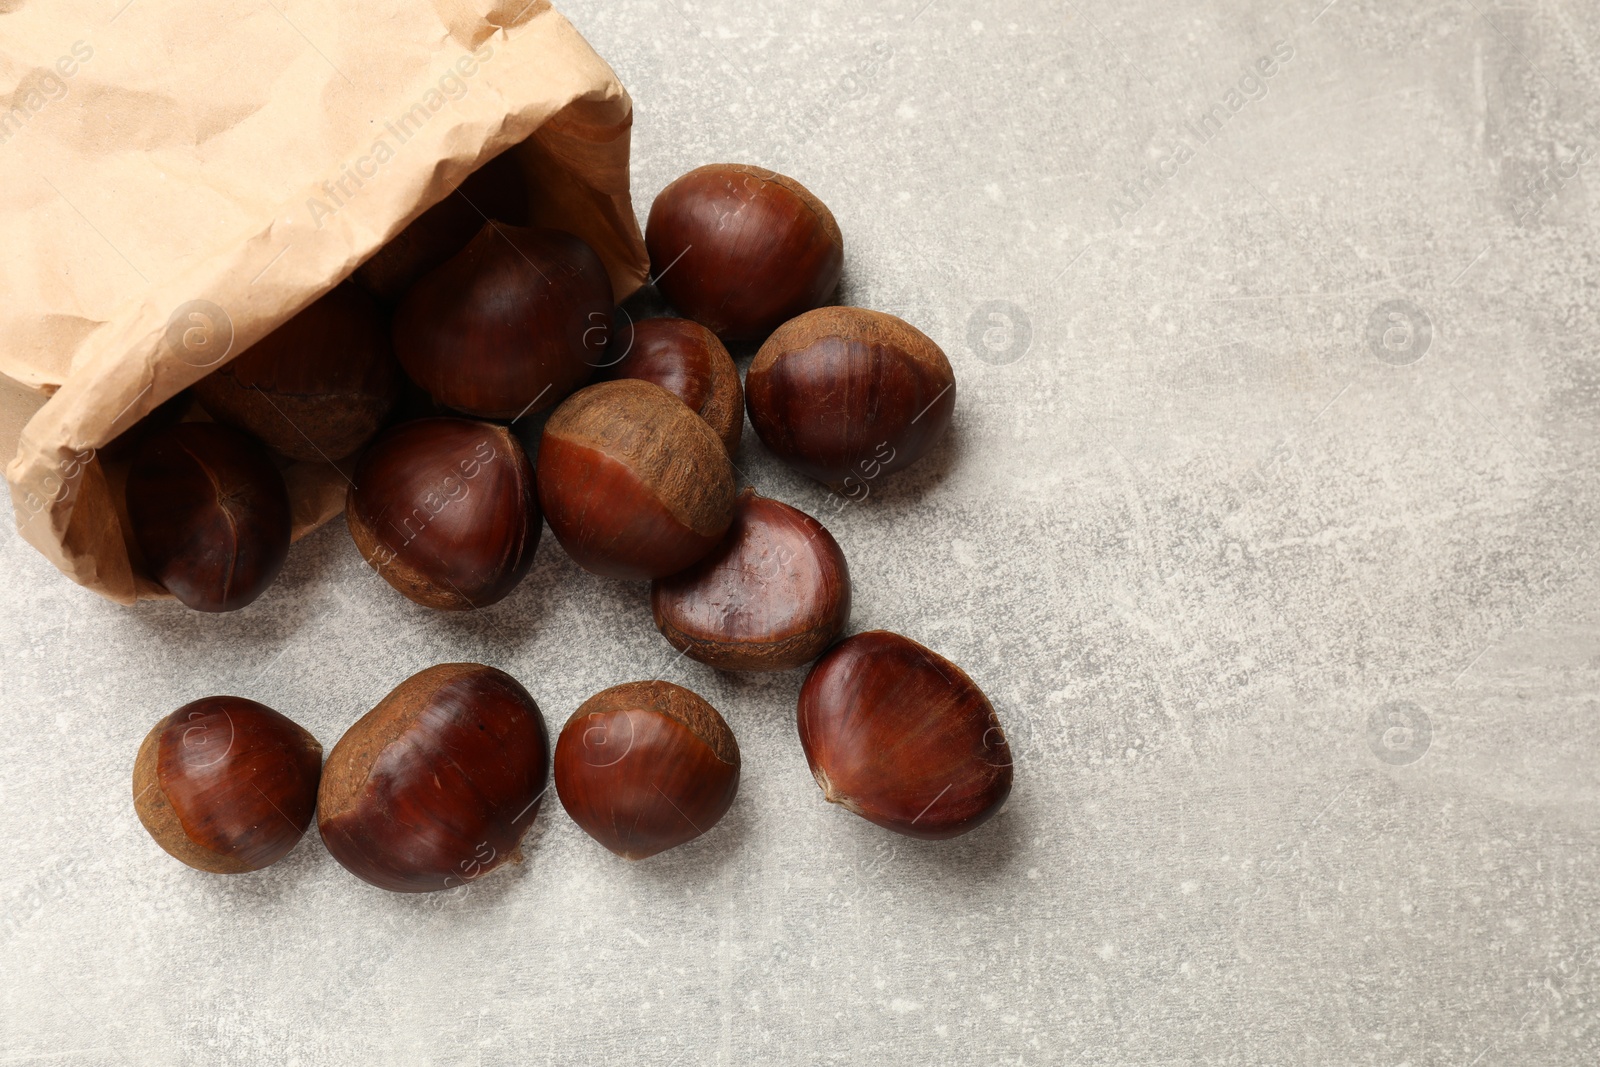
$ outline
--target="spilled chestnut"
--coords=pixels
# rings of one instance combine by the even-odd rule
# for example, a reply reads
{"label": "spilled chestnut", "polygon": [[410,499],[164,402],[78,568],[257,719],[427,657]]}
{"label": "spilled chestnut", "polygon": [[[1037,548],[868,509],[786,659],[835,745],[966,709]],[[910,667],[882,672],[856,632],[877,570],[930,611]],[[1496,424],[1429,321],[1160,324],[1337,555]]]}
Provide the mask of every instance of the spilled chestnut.
{"label": "spilled chestnut", "polygon": [[1013,775],[1010,749],[991,703],[975,683],[954,663],[906,637],[885,631],[869,631],[841,641],[817,662],[801,688],[798,710],[798,730],[806,758],[825,798],[883,827],[911,837],[934,840],[951,838],[968,832],[992,816],[1009,796]]}
{"label": "spilled chestnut", "polygon": [[248,432],[283,456],[303,461],[336,461],[351,455],[377,432],[398,398],[401,376],[392,352],[387,322],[370,295],[348,282],[334,288],[251,347],[194,385],[194,393],[212,417]]}
{"label": "spilled chestnut", "polygon": [[509,860],[520,860],[519,841],[534,819],[548,779],[549,751],[545,722],[535,701],[513,677],[497,669],[472,662],[433,666],[408,678],[348,729],[329,753],[316,804],[318,827],[330,854],[352,873],[371,884],[395,892],[424,892],[461,887]]}
{"label": "spilled chestnut", "polygon": [[387,302],[397,302],[419,278],[461,251],[490,219],[522,227],[530,222],[529,188],[511,151],[507,151],[476,170],[445,198],[422,213],[357,269],[355,277],[366,289]]}
{"label": "spilled chestnut", "polygon": [[153,578],[184,604],[197,610],[213,612],[236,610],[252,602],[275,580],[287,557],[291,532],[289,499],[283,478],[261,446],[238,431],[215,423],[179,423],[151,435],[142,445],[129,470],[125,491],[132,533]]}
{"label": "spilled chestnut", "polygon": [[387,431],[364,453],[347,494],[347,525],[361,555],[391,586],[418,604],[446,610],[468,610],[493,604],[511,592],[531,568],[542,528],[533,468],[517,438],[504,426],[458,418],[427,418],[404,423]]}
{"label": "spilled chestnut", "polygon": [[730,456],[738,450],[744,424],[744,399],[739,373],[731,356],[714,333],[692,320],[673,318],[649,318],[625,325],[613,338],[608,356],[612,360],[602,374],[606,379],[633,378],[652,382],[670,391],[704,419],[722,441]]}
{"label": "spilled chestnut", "polygon": [[833,307],[816,310],[785,323],[771,335],[753,360],[746,377],[746,401],[752,423],[762,442],[785,463],[807,475],[852,495],[875,477],[905,468],[926,454],[950,424],[955,402],[955,380],[951,365],[940,347],[916,328],[894,316],[858,308]]}
{"label": "spilled chestnut", "polygon": [[844,264],[843,237],[834,216],[824,203],[796,180],[763,168],[737,164],[715,164],[692,170],[667,186],[653,202],[646,228],[646,243],[659,290],[676,308],[730,342],[757,342],[788,319],[826,303],[836,292]]}
{"label": "spilled chestnut", "polygon": [[263,869],[285,856],[303,836],[314,814],[322,762],[322,747],[311,734],[282,714],[255,701],[233,696],[213,696],[188,703],[157,722],[140,745],[133,772],[134,807],[139,820],[161,848],[190,867],[214,873],[233,874]]}
{"label": "spilled chestnut", "polygon": [[405,372],[441,404],[466,414],[508,420],[553,406],[586,381],[602,361],[611,333],[612,289],[607,270],[598,255],[578,236],[552,229],[516,227],[490,222],[457,254],[419,280],[402,299],[394,318],[394,347]]}
{"label": "spilled chestnut", "polygon": [[698,694],[663,680],[616,685],[586,700],[566,722],[555,747],[554,783],[563,806],[579,826],[613,853],[637,861],[677,846],[708,832],[730,808],[739,785],[740,755],[734,735],[721,715]]}
{"label": "spilled chestnut", "polygon": [[706,423],[676,397],[655,383],[625,378],[592,385],[571,396],[549,417],[542,434],[537,463],[538,492],[545,518],[559,542],[579,565],[597,574],[624,579],[650,579],[678,572],[707,555],[720,541],[733,518],[735,496],[732,467],[722,442]]}
{"label": "spilled chestnut", "polygon": [[653,582],[650,601],[656,626],[673,646],[696,660],[723,670],[787,670],[815,660],[849,623],[851,587],[845,556],[823,524],[796,508],[758,495],[747,487],[736,500],[734,518],[722,542],[709,556],[684,571]]}

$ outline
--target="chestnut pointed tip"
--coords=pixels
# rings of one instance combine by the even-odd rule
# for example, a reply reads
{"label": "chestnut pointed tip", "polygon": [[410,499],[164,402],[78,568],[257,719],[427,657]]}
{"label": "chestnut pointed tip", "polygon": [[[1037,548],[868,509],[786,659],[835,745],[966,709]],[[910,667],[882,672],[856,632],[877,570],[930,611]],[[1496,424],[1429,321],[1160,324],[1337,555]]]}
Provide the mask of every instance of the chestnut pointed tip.
{"label": "chestnut pointed tip", "polygon": [[814,776],[823,793],[826,803],[838,805],[859,816],[866,817],[865,813],[857,800],[837,789],[832,781],[824,771],[819,769],[814,772]]}

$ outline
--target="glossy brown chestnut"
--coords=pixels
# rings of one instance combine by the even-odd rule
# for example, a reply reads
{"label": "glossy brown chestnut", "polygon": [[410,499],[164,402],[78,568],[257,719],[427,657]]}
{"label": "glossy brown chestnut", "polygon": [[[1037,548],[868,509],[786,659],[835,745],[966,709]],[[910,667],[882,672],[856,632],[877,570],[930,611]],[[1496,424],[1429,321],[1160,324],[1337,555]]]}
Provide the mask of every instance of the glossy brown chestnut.
{"label": "glossy brown chestnut", "polygon": [[370,294],[348,282],[336,287],[251,347],[194,385],[195,394],[212,417],[248,432],[285,457],[307,461],[334,461],[348,457],[376,433],[398,398],[401,377],[391,349],[387,323]]}
{"label": "glossy brown chestnut", "polygon": [[551,415],[544,429],[538,456],[538,490],[546,521],[561,544],[578,564],[597,574],[626,579],[648,579],[675,573],[707,555],[718,543],[732,520],[735,495],[731,463],[721,442],[706,423],[663,387],[636,379],[622,379],[593,385],[572,396]]}
{"label": "glossy brown chestnut", "polygon": [[956,397],[953,370],[941,349],[926,335],[894,316],[857,308],[832,307],[816,310],[782,325],[763,345],[748,370],[746,381],[747,404],[753,425],[764,444],[789,466],[854,496],[875,477],[904,468],[923,456],[949,425]]}
{"label": "glossy brown chestnut", "polygon": [[545,722],[534,700],[517,681],[499,669],[468,663],[433,666],[407,679],[351,727],[329,753],[317,802],[318,826],[329,852],[349,871],[375,886],[395,892],[423,892],[461,887],[510,859],[519,860],[518,843],[535,817],[548,778],[549,750]]}
{"label": "glossy brown chestnut", "polygon": [[194,869],[231,875],[261,869],[281,859],[299,842],[314,814],[322,762],[322,747],[310,733],[275,710],[242,697],[215,696],[191,702],[157,722],[141,744],[133,771],[134,807],[141,822],[162,849]]}
{"label": "glossy brown chestnut", "polygon": [[736,500],[734,520],[723,540],[709,556],[682,572],[654,581],[650,598],[656,626],[672,645],[692,658],[723,670],[787,670],[814,660],[845,628],[850,614],[851,588],[846,559],[834,538],[817,520],[793,507],[758,495],[747,487]]}
{"label": "glossy brown chestnut", "polygon": [[844,640],[820,659],[801,688],[798,715],[799,735],[813,774],[828,801],[839,804],[874,823],[908,836],[932,840],[952,838],[971,830],[996,813],[1009,794],[1013,777],[1010,749],[991,704],[975,683],[949,660],[900,635],[873,630]]}
{"label": "glossy brown chestnut", "polygon": [[508,420],[553,406],[588,379],[603,358],[611,330],[612,290],[607,270],[597,254],[579,238],[562,231],[488,224],[455,256],[417,281],[400,303],[394,322],[394,346],[404,370],[443,405],[469,414]]}
{"label": "glossy brown chestnut", "polygon": [[730,342],[759,341],[784,321],[827,302],[837,290],[843,268],[843,241],[837,222],[828,208],[799,182],[766,169],[738,164],[716,164],[693,170],[667,186],[652,203],[645,238],[659,289],[678,309]]}
{"label": "glossy brown chestnut", "polygon": [[456,418],[428,418],[402,424],[384,433],[362,457],[347,496],[347,525],[363,558],[400,592],[417,603],[445,610],[467,610],[495,603],[513,590],[531,568],[542,527],[532,467],[519,441],[503,426]]}
{"label": "glossy brown chestnut", "polygon": [[425,211],[362,265],[355,274],[359,282],[375,295],[391,303],[399,300],[410,286],[427,273],[461,251],[490,219],[522,227],[530,222],[527,184],[510,150],[481,167],[441,201]]}
{"label": "glossy brown chestnut", "polygon": [[720,714],[697,694],[669,682],[653,681],[617,685],[590,698],[569,718],[558,739],[555,756],[555,786],[564,808],[582,829],[618,856],[631,860],[643,859],[692,840],[710,830],[732,805],[740,779],[740,754],[733,734]]}
{"label": "glossy brown chestnut", "polygon": [[153,578],[184,604],[197,610],[217,612],[239,609],[256,599],[274,580],[284,564],[290,541],[290,509],[284,480],[262,447],[239,431],[212,423],[188,422],[156,432],[143,444],[129,472],[126,491],[131,528]]}
{"label": "glossy brown chestnut", "polygon": [[608,379],[631,378],[653,382],[674,394],[705,420],[722,441],[730,456],[738,450],[744,422],[743,392],[738,370],[727,350],[712,332],[692,320],[672,318],[643,319],[626,326],[613,337],[603,377]]}

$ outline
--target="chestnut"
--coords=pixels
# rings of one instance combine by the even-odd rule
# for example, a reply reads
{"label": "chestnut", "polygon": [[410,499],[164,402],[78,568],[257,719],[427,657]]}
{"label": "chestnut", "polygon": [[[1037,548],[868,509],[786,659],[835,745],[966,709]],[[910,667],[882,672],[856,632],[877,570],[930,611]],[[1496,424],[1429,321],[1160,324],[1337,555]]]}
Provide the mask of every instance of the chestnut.
{"label": "chestnut", "polygon": [[632,861],[646,858],[690,841],[711,829],[729,809],[737,792],[741,767],[737,742],[723,718],[710,704],[692,691],[662,680],[620,684],[587,699],[567,721],[557,741],[554,764],[555,786],[564,808],[582,829],[615,854]]}
{"label": "chestnut", "polygon": [[476,170],[445,198],[422,213],[356,270],[355,278],[373,294],[391,303],[399,300],[410,286],[427,273],[461,251],[489,219],[520,226],[530,223],[529,189],[511,150],[507,151]]}
{"label": "chestnut", "polygon": [[457,418],[427,418],[405,423],[386,431],[362,456],[347,496],[347,526],[363,558],[397,590],[417,603],[445,610],[466,610],[494,604],[511,592],[530,570],[542,528],[532,467],[518,439],[504,426]]}
{"label": "chestnut", "polygon": [[350,455],[375,434],[398,399],[401,377],[391,349],[387,323],[372,297],[358,287],[347,283],[337,286],[251,347],[194,385],[194,393],[213,418],[248,432],[287,458],[306,461],[337,461]]}
{"label": "chestnut", "polygon": [[973,829],[994,814],[1009,795],[1013,777],[1010,750],[992,706],[978,686],[952,662],[904,636],[884,631],[871,631],[848,638],[823,655],[809,674],[799,696],[798,729],[808,763],[826,799],[886,828],[911,837],[935,840],[955,837]]}
{"label": "chestnut", "polygon": [[738,164],[716,164],[695,169],[668,185],[653,202],[646,228],[646,243],[659,290],[678,309],[730,342],[758,342],[785,320],[827,303],[838,287],[843,267],[843,240],[838,224],[829,209],[798,181],[766,169]]}
{"label": "chestnut", "polygon": [[542,434],[537,463],[538,490],[545,517],[556,538],[579,565],[597,574],[624,579],[649,579],[678,572],[708,554],[719,542],[734,517],[733,469],[721,441],[705,422],[664,388],[639,379],[621,379],[592,385],[571,396],[549,418]]}
{"label": "chestnut", "polygon": [[322,747],[310,733],[274,709],[239,696],[213,696],[190,702],[158,721],[140,745],[133,772],[133,795],[136,814],[155,842],[171,855],[195,869],[222,874],[242,873],[267,867],[290,852],[309,826],[315,809],[322,759]]}
{"label": "chestnut", "polygon": [[711,331],[691,320],[674,318],[650,318],[625,325],[613,338],[610,351],[617,354],[603,374],[608,379],[631,378],[654,382],[674,394],[705,420],[720,438],[730,456],[736,452],[741,439],[744,420],[744,399],[739,373],[729,352]]}
{"label": "chestnut", "polygon": [[197,610],[216,612],[234,610],[250,604],[273,582],[285,562],[290,541],[290,508],[284,480],[262,447],[239,431],[213,423],[192,422],[175,424],[148,437],[129,470],[125,493],[133,536],[155,580],[186,605]]}
{"label": "chestnut", "polygon": [[850,614],[851,588],[845,557],[832,535],[814,518],[788,505],[760,496],[747,487],[736,500],[734,518],[724,539],[709,556],[682,572],[654,581],[650,596],[655,624],[672,645],[694,659],[723,670],[788,670],[814,660],[844,629]]}
{"label": "chestnut", "polygon": [[418,281],[401,300],[394,322],[394,346],[404,370],[439,402],[452,409],[486,418],[509,419],[553,406],[589,379],[605,353],[611,328],[612,288],[604,262],[581,238],[558,230],[516,227],[490,222],[456,255]]}
{"label": "chestnut", "polygon": [[347,870],[373,885],[395,892],[425,892],[462,886],[510,859],[519,860],[518,843],[535,817],[548,778],[549,750],[545,722],[534,700],[518,682],[503,671],[473,662],[433,666],[410,677],[348,729],[329,753],[317,801],[317,824],[328,850]]}
{"label": "chestnut", "polygon": [[786,464],[837,489],[853,490],[879,475],[904,468],[923,456],[949,425],[956,397],[952,366],[940,348],[922,332],[894,316],[858,308],[832,307],[815,310],[784,324],[769,337],[749,367],[745,384],[748,410],[758,437]]}

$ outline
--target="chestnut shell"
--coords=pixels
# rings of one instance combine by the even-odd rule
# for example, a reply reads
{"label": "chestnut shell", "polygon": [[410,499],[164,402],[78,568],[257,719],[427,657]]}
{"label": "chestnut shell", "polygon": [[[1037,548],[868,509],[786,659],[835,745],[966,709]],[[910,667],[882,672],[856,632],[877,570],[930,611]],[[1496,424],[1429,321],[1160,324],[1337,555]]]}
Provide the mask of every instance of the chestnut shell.
{"label": "chestnut shell", "polygon": [[557,741],[554,764],[556,789],[566,811],[581,828],[615,854],[630,860],[644,859],[707,833],[729,809],[737,793],[741,762],[735,737],[718,711],[694,692],[662,680],[617,685],[590,698],[568,719]]}
{"label": "chestnut shell", "polygon": [[234,696],[215,696],[192,701],[158,721],[141,743],[133,772],[134,808],[141,822],[161,848],[187,865],[208,872],[230,874],[259,870],[284,857],[302,837],[314,814],[322,759],[322,747],[310,733],[277,711],[254,701]]}
{"label": "chestnut shell", "polygon": [[970,831],[996,813],[1010,793],[1013,774],[1010,750],[992,705],[976,684],[952,662],[906,637],[885,631],[871,631],[843,640],[819,660],[800,689],[797,726],[809,765],[826,798],[885,828],[911,837],[934,840],[951,838]]}
{"label": "chestnut shell", "polygon": [[769,337],[752,362],[745,381],[747,405],[753,426],[763,443],[786,464],[822,482],[858,495],[855,486],[904,468],[923,456],[949,427],[955,404],[955,376],[946,355],[930,338],[895,316],[856,308],[832,307],[816,310],[784,324]]}
{"label": "chestnut shell", "polygon": [[184,604],[197,610],[216,612],[240,609],[255,600],[279,574],[287,556],[290,540],[290,506],[283,478],[262,447],[240,432],[218,424],[192,422],[175,424],[148,437],[129,470],[126,492],[131,528],[153,578]]}
{"label": "chestnut shell", "polygon": [[549,747],[544,720],[534,700],[518,682],[503,671],[479,664],[459,663],[434,666],[408,678],[350,728],[329,753],[317,802],[318,827],[330,853],[347,869],[370,884],[395,892],[423,892],[460,887],[518,855],[518,843],[534,819],[548,779]]}
{"label": "chestnut shell", "polygon": [[422,213],[357,269],[355,277],[365,288],[387,302],[397,302],[418,279],[461,251],[490,219],[521,227],[530,223],[529,187],[514,157],[514,150],[509,150],[475,170],[454,191]]}
{"label": "chestnut shell", "polygon": [[444,610],[468,610],[493,604],[511,592],[531,568],[542,529],[533,468],[516,436],[503,426],[456,418],[428,418],[402,424],[384,433],[362,457],[347,496],[347,525],[362,557],[396,589],[417,603]]}
{"label": "chestnut shell", "polygon": [[388,325],[371,296],[349,283],[335,287],[260,341],[194,385],[193,391],[212,417],[246,431],[285,457],[306,461],[335,461],[348,457],[375,434],[399,398],[401,376],[391,348]]}
{"label": "chestnut shell", "polygon": [[760,496],[747,487],[737,499],[733,521],[722,542],[709,556],[682,572],[654,581],[650,599],[656,626],[673,646],[696,660],[726,671],[789,670],[814,660],[849,623],[851,588],[846,558],[835,540],[819,521],[791,506]]}
{"label": "chestnut shell", "polygon": [[590,378],[609,342],[613,302],[610,278],[601,259],[582,239],[559,230],[515,227],[493,222],[486,224],[461,252],[420,279],[399,303],[394,322],[394,346],[400,362],[411,378],[447,407],[483,418],[510,419],[555,405]]}
{"label": "chestnut shell", "polygon": [[738,370],[730,354],[713,332],[689,319],[653,318],[636,321],[618,331],[611,344],[612,361],[602,374],[606,379],[631,378],[654,382],[675,395],[700,416],[720,438],[730,456],[736,452],[742,436],[744,420],[744,398]]}
{"label": "chestnut shell", "polygon": [[844,261],[842,234],[831,211],[798,181],[766,169],[742,164],[714,164],[695,169],[669,184],[653,202],[646,228],[646,242],[658,289],[675,307],[730,342],[759,341],[783,321],[828,302],[838,288]]}
{"label": "chestnut shell", "polygon": [[553,533],[576,562],[593,573],[624,579],[648,579],[678,572],[706,555],[717,545],[732,519],[734,500],[733,471],[724,447],[706,423],[663,387],[636,379],[621,379],[589,386],[564,402],[545,424],[538,457],[537,482],[543,513]]}

